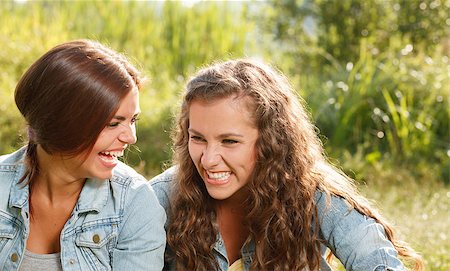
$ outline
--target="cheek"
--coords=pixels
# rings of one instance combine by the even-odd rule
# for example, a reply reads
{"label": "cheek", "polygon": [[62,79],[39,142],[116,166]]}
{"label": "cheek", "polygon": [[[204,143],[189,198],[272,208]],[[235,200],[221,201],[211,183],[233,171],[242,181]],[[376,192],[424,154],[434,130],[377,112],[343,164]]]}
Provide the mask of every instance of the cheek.
{"label": "cheek", "polygon": [[199,151],[199,147],[194,145],[194,144],[189,143],[188,146],[188,148],[189,154],[194,163],[198,164],[197,163],[200,158]]}
{"label": "cheek", "polygon": [[96,158],[98,154],[94,151],[96,150],[94,149],[90,152],[86,151],[74,157],[70,158],[70,163],[74,165],[79,168],[82,167],[88,167],[94,163]]}
{"label": "cheek", "polygon": [[245,153],[245,161],[249,166],[250,167],[254,167],[255,162],[256,164],[257,155],[256,148],[253,146],[252,146],[248,148]]}
{"label": "cheek", "polygon": [[111,144],[117,138],[119,134],[117,129],[115,130],[104,130],[99,136],[96,141],[95,146],[99,146],[97,147],[102,148]]}

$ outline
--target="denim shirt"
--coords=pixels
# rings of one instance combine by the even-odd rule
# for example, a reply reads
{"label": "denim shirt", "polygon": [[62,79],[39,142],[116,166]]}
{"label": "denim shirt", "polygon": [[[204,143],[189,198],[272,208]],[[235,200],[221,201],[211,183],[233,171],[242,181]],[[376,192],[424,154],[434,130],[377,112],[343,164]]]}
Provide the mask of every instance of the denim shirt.
{"label": "denim shirt", "polygon": [[[159,204],[151,187],[145,179],[123,163],[119,163],[113,171],[113,177],[108,180],[99,180],[87,179],[75,207],[60,234],[61,258],[62,267],[64,271],[113,270],[162,270],[164,262],[165,235],[164,226],[166,218],[164,210]],[[23,160],[25,153],[25,147],[9,155],[0,156],[0,270],[6,270],[11,271],[18,270],[25,253],[26,243],[30,230],[29,207],[29,187],[23,183],[17,184],[26,169]]]}
{"label": "denim shirt", "polygon": [[[390,241],[386,238],[384,228],[373,219],[362,214],[349,206],[344,199],[332,196],[328,206],[326,196],[323,192],[318,191],[316,194],[316,200],[320,222],[320,235],[325,241],[321,246],[321,257],[320,270],[327,271],[332,270],[326,260],[326,256],[330,248],[333,253],[341,262],[345,266],[346,270],[363,271],[373,271],[390,270],[394,271],[405,270],[404,266],[397,256],[397,252]],[[170,221],[170,204],[169,200],[171,188],[174,184],[173,180],[175,172],[175,168],[173,167],[152,179],[151,184],[161,204],[167,212],[168,216],[166,227]],[[222,271],[226,271],[230,263],[228,262],[225,245],[223,240],[219,232],[214,248],[213,252],[217,260]],[[241,249],[241,258],[244,264],[244,269],[248,271],[255,251],[255,243],[251,241]],[[175,270],[175,263],[166,262],[164,270]],[[170,252],[170,247],[166,249]]]}

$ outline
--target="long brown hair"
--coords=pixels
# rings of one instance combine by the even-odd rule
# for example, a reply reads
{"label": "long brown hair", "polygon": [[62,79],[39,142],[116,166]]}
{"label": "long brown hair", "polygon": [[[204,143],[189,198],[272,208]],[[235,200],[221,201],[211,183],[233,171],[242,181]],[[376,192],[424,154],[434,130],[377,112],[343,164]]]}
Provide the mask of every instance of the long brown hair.
{"label": "long brown hair", "polygon": [[301,98],[295,95],[287,80],[282,75],[266,65],[249,60],[242,59],[215,64],[199,71],[187,84],[185,94],[173,133],[174,147],[174,155],[173,162],[178,166],[175,189],[172,194],[171,211],[172,220],[168,230],[168,243],[173,251],[178,270],[218,270],[218,264],[212,252],[217,234],[214,220],[215,216],[212,202],[189,154],[188,148],[189,106],[194,99],[211,100],[237,95],[250,98],[252,116],[259,131],[259,137],[256,144],[257,152],[257,160],[254,171],[248,184],[249,195],[246,203],[247,213],[245,220],[250,231],[250,236],[256,245],[256,251],[251,264],[251,270],[318,270],[320,265],[320,253],[319,219],[314,194],[319,190],[324,191],[327,196],[336,195],[344,198],[358,211],[373,218],[385,228],[387,236],[401,256],[413,258],[417,264],[416,269],[421,267],[420,257],[408,246],[394,237],[392,227],[357,192],[355,187],[349,178],[326,162],[326,158],[315,128]]}
{"label": "long brown hair", "polygon": [[27,183],[31,182],[39,169],[36,156],[36,149],[38,144],[48,153],[58,153],[68,155],[77,155],[92,149],[100,133],[118,109],[121,101],[133,88],[140,89],[142,79],[137,69],[130,64],[124,56],[95,41],[85,40],[75,40],[58,45],[47,52],[36,61],[24,74],[19,81],[15,91],[15,103],[28,124],[28,131],[29,139],[26,156],[27,170],[20,182],[28,178]]}

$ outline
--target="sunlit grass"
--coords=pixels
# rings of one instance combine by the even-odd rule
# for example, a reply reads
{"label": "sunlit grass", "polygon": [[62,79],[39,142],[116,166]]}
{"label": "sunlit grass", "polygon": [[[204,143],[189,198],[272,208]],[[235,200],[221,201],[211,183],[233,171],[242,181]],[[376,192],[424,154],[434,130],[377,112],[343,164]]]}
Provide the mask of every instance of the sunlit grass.
{"label": "sunlit grass", "polygon": [[[424,169],[420,164],[414,168],[405,166],[404,168],[396,166],[386,162],[380,162],[370,165],[362,162],[361,153],[357,152],[354,156],[345,151],[340,164],[347,171],[349,175],[357,179],[357,185],[361,193],[368,198],[381,213],[394,227],[396,231],[396,236],[410,244],[423,257],[425,265],[425,271],[445,271],[450,270],[450,233],[449,229],[450,223],[450,186],[440,179],[440,174],[436,169],[438,165],[430,165]],[[340,264],[335,259],[334,266],[339,270],[344,270]]]}

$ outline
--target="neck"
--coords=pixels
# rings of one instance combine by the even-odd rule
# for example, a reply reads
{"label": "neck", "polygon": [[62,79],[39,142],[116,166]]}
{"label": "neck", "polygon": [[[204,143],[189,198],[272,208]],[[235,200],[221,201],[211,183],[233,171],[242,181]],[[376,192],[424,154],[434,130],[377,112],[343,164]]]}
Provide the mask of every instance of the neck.
{"label": "neck", "polygon": [[229,198],[222,200],[215,200],[215,208],[216,214],[220,224],[221,219],[223,223],[223,219],[229,223],[233,224],[235,223],[240,224],[244,224],[245,217],[247,213],[246,204],[247,193],[243,190],[244,188],[238,191],[233,195]]}
{"label": "neck", "polygon": [[241,202],[232,201],[228,200],[221,200],[215,202],[215,209],[217,213],[224,212],[234,214],[236,215],[240,214],[244,215],[245,211],[245,205]]}
{"label": "neck", "polygon": [[244,210],[246,205],[246,201],[247,201],[249,195],[249,191],[247,186],[244,186],[228,198],[227,198],[223,200],[216,200],[216,206],[222,206],[223,208]]}
{"label": "neck", "polygon": [[224,241],[225,248],[227,253],[227,257],[230,263],[233,263],[241,257],[241,251],[244,244],[248,238],[250,232],[245,222],[246,210],[243,202],[225,200],[223,201],[218,201],[216,205],[216,220],[219,231]]}
{"label": "neck", "polygon": [[62,201],[77,199],[85,182],[85,179],[77,179],[69,171],[69,165],[66,164],[63,157],[59,155],[53,155],[48,153],[40,146],[37,147],[37,155],[39,167],[39,172],[32,182],[31,187],[33,195],[47,200],[50,205],[54,203],[58,204]]}

